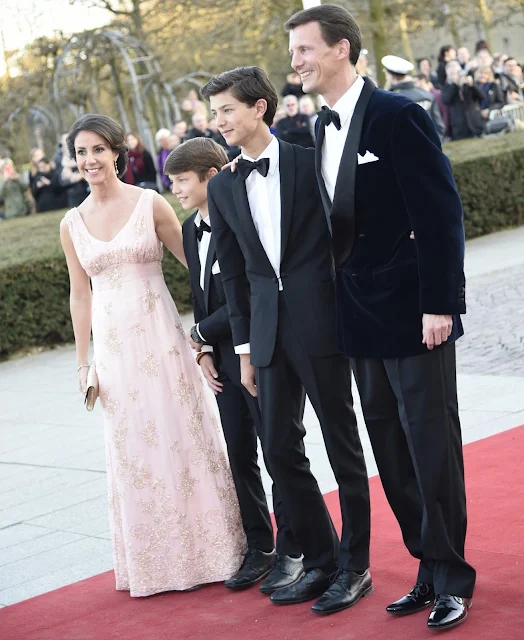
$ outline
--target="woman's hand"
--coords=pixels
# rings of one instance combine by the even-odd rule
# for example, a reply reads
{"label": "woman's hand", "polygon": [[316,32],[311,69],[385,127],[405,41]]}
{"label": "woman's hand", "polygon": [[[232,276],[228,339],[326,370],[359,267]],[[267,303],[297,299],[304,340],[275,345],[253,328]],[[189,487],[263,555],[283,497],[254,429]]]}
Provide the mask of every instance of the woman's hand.
{"label": "woman's hand", "polygon": [[79,386],[79,390],[82,395],[85,395],[87,388],[87,380],[89,368],[88,366],[83,366],[79,369],[78,374]]}

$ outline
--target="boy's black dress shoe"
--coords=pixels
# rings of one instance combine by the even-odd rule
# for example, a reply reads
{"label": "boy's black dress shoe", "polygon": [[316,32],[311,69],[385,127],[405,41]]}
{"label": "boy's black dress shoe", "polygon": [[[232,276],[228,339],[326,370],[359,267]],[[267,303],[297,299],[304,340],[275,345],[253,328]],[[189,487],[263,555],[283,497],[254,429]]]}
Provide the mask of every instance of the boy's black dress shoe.
{"label": "boy's black dress shoe", "polygon": [[387,612],[394,615],[409,615],[421,611],[434,603],[435,599],[435,594],[433,586],[418,581],[413,588],[408,594],[396,601],[386,607]]}
{"label": "boy's black dress shoe", "polygon": [[275,563],[276,559],[276,555],[275,551],[265,552],[255,549],[250,549],[247,553],[241,566],[238,572],[224,583],[227,588],[232,589],[243,589],[248,587],[255,583],[269,574]]}
{"label": "boy's black dress shoe", "polygon": [[340,570],[336,578],[328,589],[311,608],[313,612],[319,614],[329,614],[338,612],[348,608],[354,605],[363,597],[373,592],[373,586],[370,571],[366,570],[363,574],[345,570]]}
{"label": "boy's black dress shoe", "polygon": [[271,603],[282,605],[302,603],[316,598],[326,591],[330,585],[330,576],[320,569],[312,569],[306,573],[297,581],[293,584],[275,591],[270,597]]}
{"label": "boy's black dress shoe", "polygon": [[279,554],[275,564],[266,578],[258,588],[261,593],[269,595],[278,589],[291,585],[298,581],[304,574],[303,566],[301,558],[293,558],[283,554]]}

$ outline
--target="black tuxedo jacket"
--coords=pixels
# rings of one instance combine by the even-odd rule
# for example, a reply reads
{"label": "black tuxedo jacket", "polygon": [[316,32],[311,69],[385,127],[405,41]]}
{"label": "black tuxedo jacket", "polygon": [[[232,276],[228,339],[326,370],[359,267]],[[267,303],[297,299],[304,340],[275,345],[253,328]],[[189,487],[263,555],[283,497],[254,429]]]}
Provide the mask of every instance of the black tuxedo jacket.
{"label": "black tuxedo jacket", "polygon": [[196,211],[183,222],[183,245],[189,271],[195,321],[199,326],[202,335],[208,343],[214,346],[220,341],[231,339],[231,331],[228,310],[220,274],[212,274],[212,266],[217,261],[213,233],[211,237],[205,268],[204,291],[200,286],[200,275],[201,267],[198,249],[197,230],[195,223]]}
{"label": "black tuxedo jacket", "polygon": [[[337,272],[338,327],[340,348],[350,357],[410,357],[428,351],[422,343],[421,313],[453,315],[453,330],[448,342],[456,340],[463,332],[459,314],[465,313],[464,236],[462,204],[455,185],[449,161],[442,151],[438,134],[426,111],[405,97],[377,89],[367,80],[353,116],[340,165],[333,202],[329,200],[321,173],[321,157],[325,126],[319,122],[317,129],[316,170],[326,214],[331,223]],[[361,158],[375,156],[376,161],[357,163],[357,151]],[[409,239],[413,230],[415,239]]]}
{"label": "black tuxedo jacket", "polygon": [[[329,232],[314,172],[314,151],[279,141],[280,158],[279,163],[281,191],[281,278],[284,289],[280,292],[296,327],[297,337],[312,356],[326,356],[338,353],[336,330],[336,302],[333,259],[331,252]],[[224,171],[211,179],[208,188],[208,206],[218,257],[221,267],[223,284],[229,308],[234,345],[251,343],[251,363],[258,367],[268,366],[274,353],[278,321],[279,285],[275,273],[263,248],[253,222],[244,181],[237,172]],[[245,274],[249,280],[250,291],[247,296],[244,285]]]}

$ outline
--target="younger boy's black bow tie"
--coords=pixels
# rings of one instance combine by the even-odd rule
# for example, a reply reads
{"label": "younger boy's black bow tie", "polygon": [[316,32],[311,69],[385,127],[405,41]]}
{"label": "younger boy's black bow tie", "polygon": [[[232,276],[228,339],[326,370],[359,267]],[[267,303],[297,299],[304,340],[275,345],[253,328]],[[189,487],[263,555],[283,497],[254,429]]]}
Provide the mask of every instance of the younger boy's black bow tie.
{"label": "younger boy's black bow tie", "polygon": [[254,162],[242,158],[238,160],[236,168],[239,174],[244,180],[250,175],[253,170],[257,170],[263,177],[267,176],[269,169],[269,165],[270,161],[269,158],[262,158]]}
{"label": "younger boy's black bow tie", "polygon": [[202,238],[203,234],[205,232],[211,233],[211,228],[207,223],[202,220],[201,220],[199,225],[197,228],[197,238],[199,242]]}
{"label": "younger boy's black bow tie", "polygon": [[332,123],[333,123],[337,130],[341,130],[341,125],[340,118],[339,114],[335,111],[326,106],[323,106],[318,114],[319,119],[323,122],[325,126],[327,126]]}

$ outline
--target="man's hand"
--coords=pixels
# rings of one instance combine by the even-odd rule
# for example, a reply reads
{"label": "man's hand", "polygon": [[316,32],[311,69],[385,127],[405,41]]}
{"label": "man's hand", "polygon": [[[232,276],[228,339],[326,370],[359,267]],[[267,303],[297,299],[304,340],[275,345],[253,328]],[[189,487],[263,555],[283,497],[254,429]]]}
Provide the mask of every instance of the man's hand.
{"label": "man's hand", "polygon": [[257,397],[257,390],[255,382],[255,370],[254,366],[250,363],[250,354],[241,354],[240,357],[241,379],[241,383],[248,391],[253,397]]}
{"label": "man's hand", "polygon": [[199,363],[200,367],[209,387],[216,396],[223,390],[223,384],[217,380],[218,374],[216,370],[213,357],[211,353],[207,353],[199,358]]}
{"label": "man's hand", "polygon": [[422,343],[426,345],[429,350],[431,350],[436,346],[438,346],[445,342],[451,334],[453,323],[451,315],[445,315],[423,314],[422,319],[422,330],[423,336]]}
{"label": "man's hand", "polygon": [[223,166],[221,170],[223,171],[229,169],[230,167],[231,171],[231,172],[235,172],[238,161],[241,157],[240,153],[238,156],[233,159],[234,160],[230,162]]}
{"label": "man's hand", "polygon": [[202,343],[198,343],[194,341],[191,337],[190,332],[188,332],[187,336],[187,340],[192,349],[194,349],[196,352],[200,352],[202,348]]}

